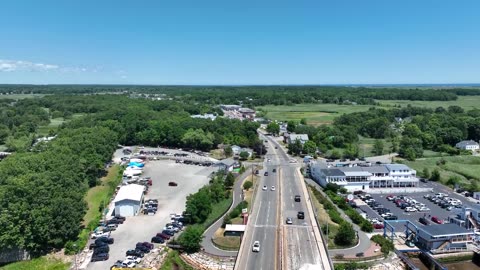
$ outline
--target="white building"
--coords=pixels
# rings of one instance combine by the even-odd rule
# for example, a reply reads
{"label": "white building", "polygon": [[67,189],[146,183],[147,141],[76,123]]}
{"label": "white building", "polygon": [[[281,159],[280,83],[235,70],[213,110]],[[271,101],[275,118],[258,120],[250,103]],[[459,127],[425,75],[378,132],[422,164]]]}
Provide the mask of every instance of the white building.
{"label": "white building", "polygon": [[479,150],[480,147],[478,143],[472,140],[466,141],[462,141],[456,144],[456,147],[462,150],[470,150],[472,151]]}
{"label": "white building", "polygon": [[334,183],[345,188],[349,191],[365,190],[366,191],[372,188],[393,188],[418,187],[419,180],[416,176],[416,171],[411,169],[407,166],[402,164],[389,164],[367,167],[330,167],[323,163],[316,163],[311,166],[311,174],[314,181],[324,187],[329,183]]}
{"label": "white building", "polygon": [[309,138],[307,134],[288,134],[286,139],[286,143],[290,144],[296,142],[294,141],[298,140],[300,141],[302,145],[307,141],[309,140]]}
{"label": "white building", "polygon": [[142,205],[144,197],[144,192],[145,188],[143,185],[131,184],[130,185],[122,186],[116,196],[114,200],[115,210],[115,215],[128,216],[134,216],[138,214]]}
{"label": "white building", "polygon": [[217,116],[213,114],[204,114],[202,115],[191,115],[191,118],[204,119],[209,119],[213,121],[215,120]]}

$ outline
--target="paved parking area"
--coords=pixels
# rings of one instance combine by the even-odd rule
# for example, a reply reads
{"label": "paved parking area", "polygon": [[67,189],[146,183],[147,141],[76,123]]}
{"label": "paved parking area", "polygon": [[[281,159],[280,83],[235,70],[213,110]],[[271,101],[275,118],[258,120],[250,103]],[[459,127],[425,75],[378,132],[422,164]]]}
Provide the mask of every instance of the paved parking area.
{"label": "paved parking area", "polygon": [[[87,269],[98,270],[109,269],[114,262],[125,258],[125,252],[129,249],[135,248],[135,244],[138,242],[150,241],[152,236],[161,231],[166,223],[170,222],[170,213],[180,213],[184,211],[186,196],[197,191],[209,181],[209,175],[217,168],[181,164],[171,160],[160,160],[156,161],[149,161],[146,163],[143,176],[151,176],[153,183],[145,199],[159,199],[158,211],[152,216],[141,215],[133,217],[127,217],[126,221],[119,226],[117,230],[111,233],[111,237],[115,238],[115,243],[110,245],[109,260],[100,262],[89,263]],[[178,183],[178,187],[168,187],[168,181],[174,181]]]}
{"label": "paved parking area", "polygon": [[[399,207],[392,201],[388,201],[386,197],[391,194],[370,194],[375,200],[391,211],[393,215],[397,216],[399,220],[408,220],[418,225],[422,225],[419,222],[419,218],[425,216],[430,220],[430,217],[435,216],[444,220],[448,220],[448,216],[457,214],[456,213],[462,209],[455,209],[448,211],[435,204],[429,200],[422,197],[427,194],[433,195],[438,192],[447,193],[449,197],[459,199],[465,205],[473,204],[470,200],[459,194],[451,191],[444,187],[437,189],[434,188],[433,192],[426,192],[403,194],[405,193],[390,193],[393,195],[405,195],[412,198],[428,207],[431,210],[427,212],[407,212]],[[369,218],[377,218],[383,221],[377,212],[367,205],[358,206],[361,211],[366,213]],[[402,232],[406,230],[403,222],[391,222],[397,232]],[[383,231],[383,229],[379,229],[378,231]],[[432,223],[433,227],[436,223]]]}

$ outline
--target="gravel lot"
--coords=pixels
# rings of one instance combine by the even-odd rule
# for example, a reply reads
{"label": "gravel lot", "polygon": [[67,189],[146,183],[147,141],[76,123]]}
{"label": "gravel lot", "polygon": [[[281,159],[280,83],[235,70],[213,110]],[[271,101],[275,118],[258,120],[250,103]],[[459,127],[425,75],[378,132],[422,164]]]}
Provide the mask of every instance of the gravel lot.
{"label": "gravel lot", "polygon": [[[453,209],[452,211],[448,211],[435,204],[427,199],[423,198],[424,194],[429,194],[433,195],[438,192],[447,193],[450,197],[458,199],[462,201],[463,205],[473,204],[467,198],[457,193],[451,191],[444,187],[439,188],[435,188],[440,186],[433,183],[426,183],[428,184],[421,183],[426,186],[434,186],[434,190],[433,192],[426,192],[403,194],[405,193],[390,193],[394,195],[405,195],[414,199],[421,203],[425,204],[426,207],[430,208],[430,212],[405,212],[404,209],[397,207],[393,201],[388,201],[385,197],[391,194],[370,194],[374,199],[385,207],[391,210],[392,214],[397,216],[399,220],[408,220],[418,225],[421,225],[418,220],[426,214],[427,219],[429,216],[436,216],[441,219],[448,220],[448,216],[456,214],[456,211],[460,211],[462,209]],[[363,205],[358,208],[367,214],[369,218],[377,218],[381,219],[377,212],[372,209],[367,205]],[[404,232],[405,228],[404,223],[400,222],[398,223],[391,223],[395,228],[396,232]],[[435,227],[435,222],[431,224]],[[375,231],[384,231],[382,229]]]}
{"label": "gravel lot", "polygon": [[[158,212],[153,216],[146,216],[142,215],[133,217],[127,217],[127,220],[114,231],[111,235],[115,240],[114,244],[110,246],[110,257],[108,261],[90,263],[86,269],[100,270],[109,269],[114,262],[125,258],[125,252],[129,249],[135,248],[135,243],[146,241],[150,242],[151,237],[160,232],[166,223],[170,222],[170,213],[179,213],[183,212],[187,195],[195,192],[209,182],[208,176],[217,168],[180,164],[170,160],[159,160],[157,161],[149,161],[146,163],[143,176],[148,176],[152,177],[153,184],[150,188],[148,193],[145,199],[159,199]],[[174,181],[178,183],[178,187],[168,187],[168,181]]]}

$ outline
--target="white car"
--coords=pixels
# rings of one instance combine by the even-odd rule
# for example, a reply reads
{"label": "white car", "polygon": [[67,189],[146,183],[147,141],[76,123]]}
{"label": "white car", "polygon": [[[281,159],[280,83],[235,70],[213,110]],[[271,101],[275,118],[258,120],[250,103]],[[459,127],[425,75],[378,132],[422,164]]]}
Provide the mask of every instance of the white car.
{"label": "white car", "polygon": [[137,264],[141,262],[141,258],[134,256],[128,256],[127,255],[126,260],[131,261]]}
{"label": "white car", "polygon": [[91,238],[94,239],[101,237],[108,237],[109,235],[109,233],[107,232],[100,231],[92,233]]}
{"label": "white car", "polygon": [[130,268],[132,268],[136,267],[136,263],[132,261],[128,260],[125,260],[122,262],[123,266]]}
{"label": "white car", "polygon": [[382,216],[384,218],[392,215],[392,213],[388,212],[386,213],[381,214],[381,218]]}
{"label": "white car", "polygon": [[419,211],[424,212],[428,212],[431,210],[427,207],[421,207],[417,210]]}
{"label": "white car", "polygon": [[416,212],[417,210],[415,208],[411,207],[406,207],[405,210],[405,212]]}
{"label": "white car", "polygon": [[276,190],[274,185],[273,187],[272,185],[271,190],[271,191],[275,191]]}
{"label": "white car", "polygon": [[260,245],[259,241],[255,241],[252,248],[252,252],[260,252]]}
{"label": "white car", "polygon": [[291,217],[287,217],[286,222],[286,224],[293,224],[293,221]]}
{"label": "white car", "polygon": [[262,188],[263,191],[264,189],[264,191],[268,189],[266,185],[265,184]]}

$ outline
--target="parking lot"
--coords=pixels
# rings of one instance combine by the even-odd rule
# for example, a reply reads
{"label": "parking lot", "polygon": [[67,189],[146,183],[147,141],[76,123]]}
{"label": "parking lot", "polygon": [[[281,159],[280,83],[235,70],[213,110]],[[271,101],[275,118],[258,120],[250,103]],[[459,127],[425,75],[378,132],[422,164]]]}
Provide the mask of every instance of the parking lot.
{"label": "parking lot", "polygon": [[[436,223],[431,221],[432,217],[436,217],[440,220],[444,221],[448,221],[448,216],[455,215],[460,209],[461,205],[457,206],[457,208],[453,207],[448,210],[429,200],[424,197],[426,195],[433,196],[440,192],[444,193],[453,199],[461,201],[462,205],[468,205],[473,203],[470,200],[460,194],[449,191],[443,188],[441,190],[435,189],[431,192],[408,193],[408,194],[403,193],[379,194],[369,194],[380,206],[380,208],[387,208],[392,215],[397,217],[400,220],[408,220],[418,225],[424,225],[419,222],[420,217],[424,217],[430,221],[430,225],[434,226]],[[423,204],[425,208],[422,212],[417,209],[413,212],[408,212],[395,204],[395,200],[388,200],[387,196],[396,196],[398,200],[401,195],[404,199],[417,201],[417,205]],[[358,205],[359,210],[367,214],[367,218],[375,218],[382,222],[383,219],[378,212],[372,209],[372,207],[363,203]],[[390,222],[395,228],[396,233],[405,231],[404,222]],[[376,229],[376,231],[381,231],[384,229]]]}
{"label": "parking lot", "polygon": [[[149,242],[154,235],[162,231],[163,227],[170,222],[170,213],[182,213],[184,210],[186,198],[189,194],[193,193],[209,182],[208,177],[217,167],[206,167],[177,163],[173,160],[156,160],[147,162],[142,177],[151,177],[153,183],[144,199],[158,199],[158,210],[155,215],[150,216],[146,215],[142,215],[131,217],[127,217],[126,221],[110,234],[116,242],[110,246],[109,259],[106,261],[102,261],[89,263],[87,269],[100,270],[108,269],[118,260],[123,260],[125,257],[125,252],[130,249],[135,249],[136,242]],[[179,185],[175,187],[167,186],[169,181],[175,181]]]}

